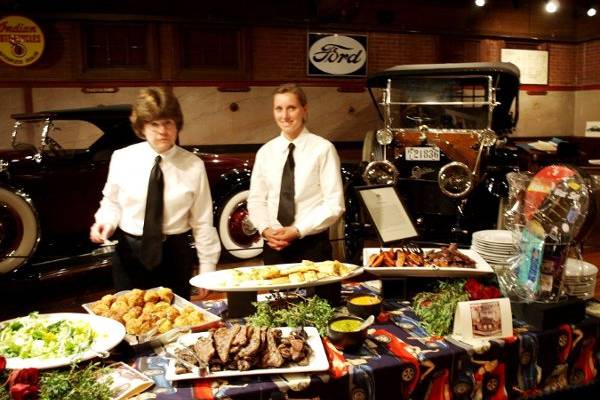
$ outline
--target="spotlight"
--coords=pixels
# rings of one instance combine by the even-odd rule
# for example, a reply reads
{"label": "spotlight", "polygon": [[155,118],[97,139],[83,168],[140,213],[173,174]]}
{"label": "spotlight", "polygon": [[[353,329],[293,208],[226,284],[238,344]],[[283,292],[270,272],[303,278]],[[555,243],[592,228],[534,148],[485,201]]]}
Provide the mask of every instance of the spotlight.
{"label": "spotlight", "polygon": [[595,16],[597,12],[596,8],[592,6],[593,7],[591,7],[587,10],[587,14],[590,18],[591,17]]}
{"label": "spotlight", "polygon": [[558,0],[550,0],[546,2],[545,6],[545,10],[549,13],[554,13],[558,10],[559,6],[559,4]]}
{"label": "spotlight", "polygon": [[475,0],[475,5],[479,7],[482,7],[486,4],[486,0]]}

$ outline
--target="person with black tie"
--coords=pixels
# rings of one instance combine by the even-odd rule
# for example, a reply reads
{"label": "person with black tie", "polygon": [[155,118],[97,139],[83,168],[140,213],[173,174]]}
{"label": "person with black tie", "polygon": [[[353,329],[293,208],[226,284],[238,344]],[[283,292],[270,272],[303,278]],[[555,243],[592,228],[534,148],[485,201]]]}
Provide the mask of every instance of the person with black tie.
{"label": "person with black tie", "polygon": [[332,143],[321,137],[309,132],[305,126],[308,111],[306,95],[302,89],[294,84],[285,84],[276,89],[273,99],[273,112],[275,120],[281,131],[280,135],[263,145],[257,153],[252,173],[248,202],[249,218],[265,240],[263,259],[265,264],[273,264],[299,262],[303,260],[320,261],[332,259],[332,250],[328,235],[328,228],[338,220],[345,210],[339,157]]}
{"label": "person with black tie", "polygon": [[172,92],[159,88],[148,88],[140,91],[130,117],[133,130],[144,141],[116,151],[112,155],[108,175],[99,209],[95,215],[95,221],[90,230],[90,239],[96,243],[106,242],[114,233],[118,242],[112,262],[113,282],[116,290],[162,286],[169,287],[176,293],[185,298],[190,296],[189,280],[195,271],[196,259],[191,242],[193,237],[201,273],[214,270],[220,254],[220,244],[216,230],[213,226],[212,200],[206,172],[203,162],[200,158],[176,145],[178,134],[183,125],[183,118],[179,102]]}

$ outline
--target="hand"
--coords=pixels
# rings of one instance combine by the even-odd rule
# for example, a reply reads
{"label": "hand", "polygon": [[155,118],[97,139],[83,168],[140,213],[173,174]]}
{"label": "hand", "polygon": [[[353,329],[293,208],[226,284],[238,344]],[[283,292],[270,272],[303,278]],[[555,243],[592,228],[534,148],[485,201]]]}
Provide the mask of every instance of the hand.
{"label": "hand", "polygon": [[111,224],[101,223],[94,223],[90,229],[90,240],[95,243],[103,243],[108,240],[109,237],[114,233],[115,229]]}
{"label": "hand", "polygon": [[279,231],[284,228],[266,228],[262,233],[262,235],[266,241],[269,247],[273,248],[275,250],[279,251],[289,245],[288,241],[280,239],[278,236]]}
{"label": "hand", "polygon": [[211,291],[207,289],[201,288],[193,288],[192,295],[195,301],[202,300],[206,299],[211,293]]}
{"label": "hand", "polygon": [[296,227],[291,226],[286,227],[278,228],[268,228],[263,231],[263,237],[267,240],[267,244],[272,248],[279,251],[288,246],[293,241],[300,237],[299,232]]}

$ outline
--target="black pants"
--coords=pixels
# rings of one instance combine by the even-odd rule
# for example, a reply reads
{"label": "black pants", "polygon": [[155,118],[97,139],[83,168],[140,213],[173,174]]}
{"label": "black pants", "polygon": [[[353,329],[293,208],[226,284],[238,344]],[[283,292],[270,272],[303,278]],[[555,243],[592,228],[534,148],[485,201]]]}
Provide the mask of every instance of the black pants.
{"label": "black pants", "polygon": [[160,264],[152,270],[147,269],[140,261],[141,245],[141,237],[127,234],[119,229],[116,233],[118,243],[112,259],[112,272],[114,288],[118,291],[136,288],[145,289],[159,286],[170,287],[177,295],[189,300],[191,290],[189,280],[192,277],[197,260],[195,249],[191,247],[193,240],[190,232],[174,235],[168,235],[162,245],[162,259]]}
{"label": "black pants", "polygon": [[301,262],[303,260],[308,260],[316,262],[324,261],[332,259],[332,248],[329,239],[329,233],[328,230],[314,235],[309,235],[303,238],[294,241],[288,246],[280,251],[274,250],[265,242],[263,256],[264,264],[269,265],[276,264]]}

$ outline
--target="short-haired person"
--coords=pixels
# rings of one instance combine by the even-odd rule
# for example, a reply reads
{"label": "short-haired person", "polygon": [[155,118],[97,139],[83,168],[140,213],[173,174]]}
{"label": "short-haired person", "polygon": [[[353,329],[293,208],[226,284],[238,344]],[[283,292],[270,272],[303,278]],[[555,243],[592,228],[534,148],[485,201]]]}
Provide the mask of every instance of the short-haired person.
{"label": "short-haired person", "polygon": [[281,131],[279,135],[262,146],[257,153],[254,164],[248,201],[249,217],[265,240],[263,258],[265,264],[296,262],[303,260],[322,261],[332,258],[332,250],[328,235],[328,228],[338,220],[345,210],[339,157],[332,143],[323,138],[308,131],[305,126],[308,111],[306,95],[302,89],[294,84],[285,84],[276,89],[273,98],[273,113],[275,120]]}
{"label": "short-haired person", "polygon": [[116,151],[112,155],[109,171],[99,208],[95,215],[95,221],[90,230],[90,239],[96,243],[102,243],[114,234],[118,242],[112,264],[113,282],[116,290],[162,286],[169,287],[176,293],[185,298],[190,296],[189,280],[193,274],[196,266],[196,259],[191,243],[193,236],[201,272],[214,270],[220,254],[220,243],[213,224],[212,201],[205,166],[200,158],[176,145],[178,134],[183,125],[183,118],[179,102],[172,92],[161,88],[147,88],[140,91],[132,110],[130,118],[133,130],[144,141]]}

